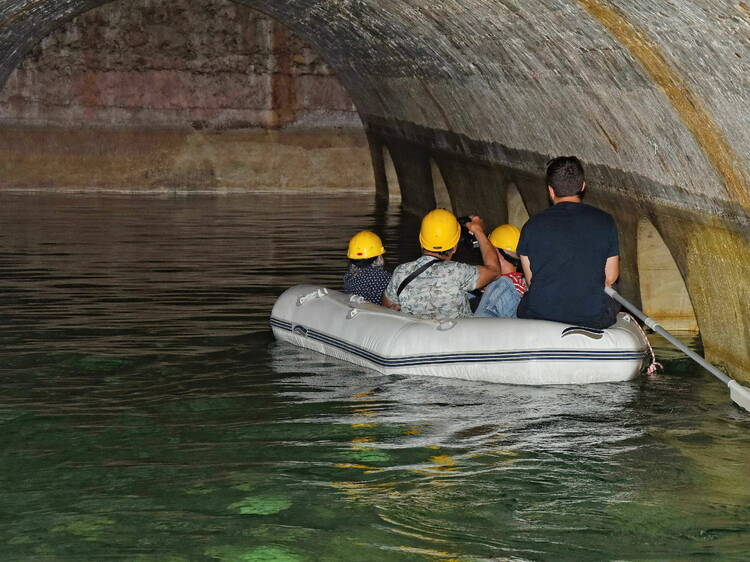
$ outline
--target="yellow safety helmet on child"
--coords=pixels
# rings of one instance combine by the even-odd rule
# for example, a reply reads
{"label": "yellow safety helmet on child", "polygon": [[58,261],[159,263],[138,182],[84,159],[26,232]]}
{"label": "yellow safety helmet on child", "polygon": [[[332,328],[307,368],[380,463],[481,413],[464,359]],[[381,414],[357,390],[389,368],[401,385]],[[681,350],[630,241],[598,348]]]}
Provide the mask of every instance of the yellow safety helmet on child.
{"label": "yellow safety helmet on child", "polygon": [[373,232],[365,230],[359,232],[352,237],[349,242],[348,251],[347,255],[349,259],[367,259],[376,257],[385,253],[385,249],[379,236]]}
{"label": "yellow safety helmet on child", "polygon": [[420,244],[423,249],[433,252],[442,252],[450,250],[456,246],[460,238],[461,232],[460,226],[455,216],[450,212],[444,209],[436,209],[426,214],[422,221],[419,237]]}
{"label": "yellow safety helmet on child", "polygon": [[520,237],[520,230],[512,224],[505,224],[495,228],[492,232],[489,237],[490,242],[497,248],[507,251],[516,252]]}

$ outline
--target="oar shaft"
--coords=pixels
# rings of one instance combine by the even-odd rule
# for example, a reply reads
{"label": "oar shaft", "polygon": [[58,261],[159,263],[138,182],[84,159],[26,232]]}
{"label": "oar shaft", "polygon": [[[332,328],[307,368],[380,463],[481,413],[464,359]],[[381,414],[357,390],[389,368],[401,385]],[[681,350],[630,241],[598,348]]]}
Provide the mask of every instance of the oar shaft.
{"label": "oar shaft", "polygon": [[730,385],[728,384],[733,380],[699,355],[691,350],[673,336],[654,320],[641,311],[623,297],[616,291],[610,287],[605,287],[605,292],[645,323],[650,328],[659,334],[681,351],[700,365],[725,384]]}

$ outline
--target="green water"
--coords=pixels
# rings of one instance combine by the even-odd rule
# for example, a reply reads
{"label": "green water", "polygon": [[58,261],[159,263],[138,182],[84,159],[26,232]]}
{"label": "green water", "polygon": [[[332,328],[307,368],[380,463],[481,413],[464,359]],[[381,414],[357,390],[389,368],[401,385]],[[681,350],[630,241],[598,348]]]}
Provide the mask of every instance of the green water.
{"label": "green water", "polygon": [[414,225],[357,197],[314,199],[302,196],[198,196],[166,198],[0,195],[0,415],[2,451],[0,458],[0,561],[123,560],[142,562],[214,561],[489,560],[747,560],[750,554],[750,416],[731,405],[726,388],[656,341],[667,371],[629,383],[571,387],[517,387],[413,377],[387,377],[275,342],[268,326],[269,309],[283,288],[306,281],[336,286],[344,267],[343,253],[348,235],[365,226],[383,231],[391,267],[416,251],[412,243],[397,244],[401,235],[413,240]]}

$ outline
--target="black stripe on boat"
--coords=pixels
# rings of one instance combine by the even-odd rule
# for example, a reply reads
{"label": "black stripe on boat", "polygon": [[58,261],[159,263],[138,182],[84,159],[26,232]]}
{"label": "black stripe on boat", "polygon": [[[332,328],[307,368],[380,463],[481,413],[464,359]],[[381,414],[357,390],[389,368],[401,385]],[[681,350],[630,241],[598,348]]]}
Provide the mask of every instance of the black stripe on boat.
{"label": "black stripe on boat", "polygon": [[576,361],[586,360],[607,361],[640,360],[645,356],[645,351],[589,350],[535,350],[492,352],[471,352],[405,356],[394,358],[384,357],[355,345],[331,336],[300,325],[296,325],[271,317],[272,326],[331,346],[381,366],[387,367],[410,366],[423,366],[437,364],[461,363],[514,362],[536,360],[553,360]]}
{"label": "black stripe on boat", "polygon": [[602,338],[604,334],[604,330],[598,329],[589,328],[581,326],[570,326],[562,331],[561,338],[571,334],[575,334],[584,335],[589,337],[593,339],[598,339]]}

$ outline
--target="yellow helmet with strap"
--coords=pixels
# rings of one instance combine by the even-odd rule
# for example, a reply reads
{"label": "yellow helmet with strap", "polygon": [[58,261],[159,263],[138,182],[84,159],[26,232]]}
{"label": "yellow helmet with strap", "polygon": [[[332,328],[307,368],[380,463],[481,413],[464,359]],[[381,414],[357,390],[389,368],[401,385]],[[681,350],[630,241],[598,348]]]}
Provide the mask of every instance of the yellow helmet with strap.
{"label": "yellow helmet with strap", "polygon": [[437,252],[443,252],[454,248],[457,244],[460,238],[461,231],[460,226],[455,216],[450,212],[444,209],[436,209],[426,214],[422,221],[419,237],[421,247],[428,251]]}
{"label": "yellow helmet with strap", "polygon": [[352,237],[349,242],[348,251],[347,255],[349,259],[367,259],[376,257],[385,253],[385,249],[379,236],[373,232],[365,230],[359,232]]}
{"label": "yellow helmet with strap", "polygon": [[489,237],[490,242],[497,248],[507,251],[516,252],[520,237],[520,230],[512,224],[504,224],[494,229]]}

